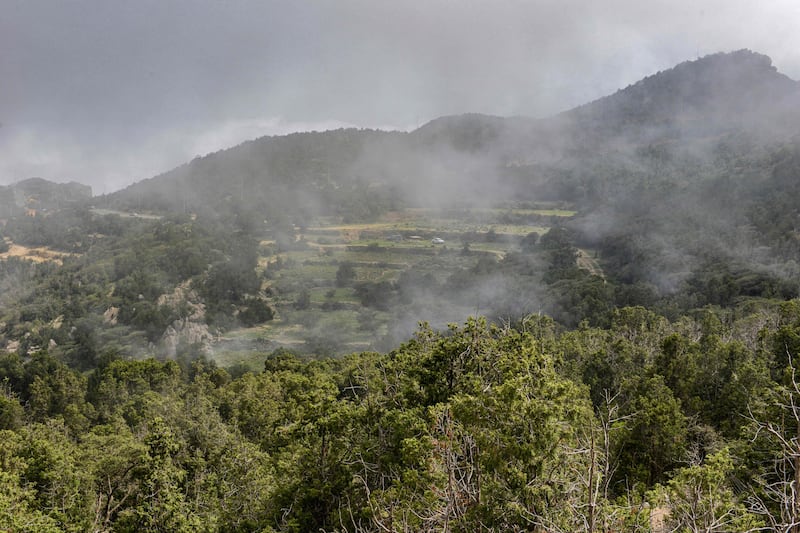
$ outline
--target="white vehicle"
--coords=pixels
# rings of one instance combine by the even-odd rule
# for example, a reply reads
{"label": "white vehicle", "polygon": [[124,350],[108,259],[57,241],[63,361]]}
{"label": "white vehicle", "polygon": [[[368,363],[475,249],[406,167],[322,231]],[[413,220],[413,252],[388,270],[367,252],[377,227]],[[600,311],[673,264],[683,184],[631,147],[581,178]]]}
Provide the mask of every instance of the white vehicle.
{"label": "white vehicle", "polygon": [[434,244],[443,244],[446,242],[442,239],[437,237],[435,237],[430,241]]}

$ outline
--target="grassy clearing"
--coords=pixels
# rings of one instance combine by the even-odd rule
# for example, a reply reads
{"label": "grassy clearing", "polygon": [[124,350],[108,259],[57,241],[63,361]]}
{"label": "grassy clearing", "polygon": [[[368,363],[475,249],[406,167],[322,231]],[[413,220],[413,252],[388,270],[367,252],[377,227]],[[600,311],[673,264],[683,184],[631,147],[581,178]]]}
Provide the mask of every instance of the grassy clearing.
{"label": "grassy clearing", "polygon": [[371,241],[387,247],[396,242],[386,238],[392,235],[403,237],[403,246],[411,246],[408,239],[413,236],[420,236],[417,245],[429,244],[432,237],[438,237],[450,240],[459,235],[472,234],[479,236],[493,232],[497,234],[522,235],[532,232],[544,233],[548,228],[548,218],[562,218],[574,216],[575,211],[555,207],[540,209],[511,209],[489,208],[439,210],[428,208],[412,208],[386,214],[381,220],[369,223],[347,224],[329,224],[306,228],[302,238],[320,245],[349,244],[364,241]]}
{"label": "grassy clearing", "polygon": [[491,228],[497,235],[506,235],[523,236],[533,232],[535,232],[541,235],[550,230],[549,226],[533,225],[516,225],[506,224],[504,225],[496,225]]}
{"label": "grassy clearing", "polygon": [[518,216],[528,216],[532,215],[536,216],[555,217],[571,217],[575,215],[577,211],[559,208],[476,208],[469,211],[472,213],[500,217],[509,215]]}
{"label": "grassy clearing", "polygon": [[0,254],[0,259],[6,259],[11,257],[15,257],[39,263],[44,262],[53,262],[58,264],[62,264],[64,258],[75,255],[67,252],[63,252],[44,247],[28,247],[16,244],[7,239],[5,239],[10,248],[5,252]]}
{"label": "grassy clearing", "polygon": [[218,366],[225,368],[238,367],[253,372],[260,372],[264,369],[265,354],[251,350],[231,350],[225,349],[224,345],[220,349],[214,350],[213,357]]}
{"label": "grassy clearing", "polygon": [[93,208],[89,211],[95,215],[101,216],[112,215],[116,215],[122,218],[136,218],[150,220],[160,220],[163,216],[146,213],[132,212],[98,208]]}
{"label": "grassy clearing", "polygon": [[321,305],[327,303],[350,304],[358,306],[359,302],[352,288],[320,287],[315,287],[309,291],[312,305]]}
{"label": "grassy clearing", "polygon": [[[576,215],[577,211],[572,210],[556,209],[538,209],[536,210],[527,210],[532,214],[536,214],[544,216],[565,217],[572,217]],[[527,211],[525,210],[519,210],[522,211]]]}

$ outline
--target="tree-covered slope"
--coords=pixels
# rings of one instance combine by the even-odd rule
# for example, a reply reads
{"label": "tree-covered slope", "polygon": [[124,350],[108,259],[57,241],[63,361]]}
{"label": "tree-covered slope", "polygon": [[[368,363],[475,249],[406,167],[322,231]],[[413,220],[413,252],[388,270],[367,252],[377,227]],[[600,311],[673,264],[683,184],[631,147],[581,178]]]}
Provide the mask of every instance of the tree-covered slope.
{"label": "tree-covered slope", "polygon": [[247,142],[233,148],[204,156],[164,174],[135,184],[106,198],[109,206],[134,210],[148,210],[212,214],[240,214],[250,216],[260,224],[265,218],[279,224],[288,220],[299,222],[318,214],[348,216],[370,216],[370,210],[383,210],[394,198],[390,183],[386,182],[385,169],[371,166],[368,160],[386,149],[385,157],[390,160],[399,156],[392,152],[405,134],[363,130],[338,130],[321,133],[302,133],[279,137],[267,137]]}
{"label": "tree-covered slope", "polygon": [[718,312],[706,311],[672,321],[642,308],[617,309],[609,327],[563,331],[547,317],[531,317],[515,326],[497,327],[475,318],[441,333],[422,325],[413,339],[386,353],[359,353],[335,360],[307,361],[282,351],[264,355],[264,371],[235,376],[204,361],[187,364],[106,357],[88,374],[79,374],[45,352],[24,363],[17,354],[0,355],[0,527],[16,531],[529,531],[659,531],[663,529],[714,531],[787,530],[800,519],[791,488],[798,470],[795,446],[800,389],[793,355],[800,346],[798,301]]}
{"label": "tree-covered slope", "polygon": [[619,194],[619,188],[651,180],[654,174],[674,185],[690,179],[723,152],[733,153],[746,164],[759,163],[747,146],[789,142],[797,135],[800,97],[799,84],[776,71],[768,57],[744,50],[727,54],[714,54],[652,75],[612,95],[546,119],[504,118],[473,114],[439,118],[410,133],[344,130],[263,138],[196,159],[186,165],[109,196],[111,204],[143,209],[168,209],[191,212],[255,208],[262,211],[350,215],[356,203],[369,207],[357,216],[369,216],[399,202],[449,205],[537,197],[583,200],[589,205]]}

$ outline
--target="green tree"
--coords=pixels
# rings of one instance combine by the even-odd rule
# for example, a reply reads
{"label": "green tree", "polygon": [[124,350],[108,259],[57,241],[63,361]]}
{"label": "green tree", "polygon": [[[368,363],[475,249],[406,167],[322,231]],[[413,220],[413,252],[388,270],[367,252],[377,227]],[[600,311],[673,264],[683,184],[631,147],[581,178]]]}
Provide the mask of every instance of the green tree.
{"label": "green tree", "polygon": [[293,304],[296,310],[305,310],[310,308],[311,304],[311,297],[310,292],[307,288],[303,288],[298,294]]}
{"label": "green tree", "polygon": [[671,390],[665,385],[662,376],[655,376],[632,379],[625,393],[630,398],[624,414],[632,415],[628,423],[623,441],[618,479],[628,486],[638,482],[648,486],[664,480],[666,473],[685,457],[687,437],[687,419],[681,408],[680,401],[675,398]]}
{"label": "green tree", "polygon": [[116,527],[123,531],[191,532],[204,530],[203,523],[188,501],[183,486],[187,479],[187,473],[174,458],[182,446],[162,417],[156,417],[150,422],[148,434],[145,438],[146,449],[143,467],[140,472],[142,488],[137,494],[136,505],[120,512]]}
{"label": "green tree", "polygon": [[727,447],[707,457],[704,463],[683,468],[664,486],[658,486],[651,494],[654,503],[666,511],[666,525],[670,531],[689,532],[703,531],[708,533],[738,531],[756,531],[766,529],[758,516],[749,512],[743,503],[735,496],[730,484],[734,468],[730,452]]}
{"label": "green tree", "polygon": [[36,498],[37,492],[30,482],[24,481],[27,464],[22,455],[25,445],[21,436],[14,432],[7,430],[0,430],[0,530],[29,533],[59,533],[63,531],[56,519],[43,512],[40,502]]}
{"label": "green tree", "polygon": [[336,287],[344,287],[351,286],[356,278],[356,270],[354,264],[348,261],[340,263],[336,273]]}
{"label": "green tree", "polygon": [[[416,405],[424,406],[427,431],[422,435],[403,439],[402,454],[415,460],[407,464],[403,479],[415,479],[413,484],[393,484],[379,493],[384,499],[380,512],[418,529],[473,530],[477,523],[495,530],[568,527],[570,502],[563,497],[571,483],[567,466],[573,459],[566,451],[577,443],[575,428],[580,423],[591,423],[592,416],[586,391],[557,375],[552,358],[540,350],[532,336],[513,329],[488,326],[484,320],[470,319],[462,329],[454,326],[444,335],[423,327],[412,341],[404,345],[392,355],[392,389],[399,393],[406,408]],[[370,493],[373,499],[378,491],[377,486]]]}
{"label": "green tree", "polygon": [[7,382],[0,385],[0,430],[16,430],[22,425],[24,412],[23,408],[16,394],[14,394]]}
{"label": "green tree", "polygon": [[89,511],[91,503],[86,487],[88,483],[88,474],[79,468],[76,446],[69,437],[67,429],[60,420],[49,420],[44,423],[37,423],[26,426],[21,432],[22,438],[22,448],[19,455],[24,461],[25,467],[21,475],[35,492],[37,509],[46,510],[49,516],[57,520],[66,531],[85,531],[89,526]]}
{"label": "green tree", "polygon": [[111,530],[120,514],[124,514],[134,502],[139,493],[143,489],[140,472],[146,467],[147,449],[144,444],[136,440],[130,430],[125,426],[119,424],[115,426],[105,425],[95,426],[89,433],[83,436],[80,449],[79,467],[88,474],[90,481],[84,489],[91,492],[92,510],[92,521],[91,530],[96,531],[106,531]]}

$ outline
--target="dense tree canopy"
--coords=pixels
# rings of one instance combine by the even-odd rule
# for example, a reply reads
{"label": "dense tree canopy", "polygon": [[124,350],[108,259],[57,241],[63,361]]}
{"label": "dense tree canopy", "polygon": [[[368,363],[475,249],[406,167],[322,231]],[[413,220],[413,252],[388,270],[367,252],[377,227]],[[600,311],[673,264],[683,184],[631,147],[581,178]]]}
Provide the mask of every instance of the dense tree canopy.
{"label": "dense tree canopy", "polygon": [[784,448],[798,426],[792,406],[800,397],[793,357],[786,359],[789,340],[800,334],[796,301],[781,305],[767,304],[732,314],[718,309],[672,321],[642,308],[619,309],[607,327],[561,330],[547,317],[534,317],[504,328],[475,317],[442,333],[423,325],[412,339],[387,353],[364,352],[326,361],[300,359],[286,350],[264,355],[264,371],[232,379],[226,371],[200,359],[186,368],[174,362],[124,360],[110,355],[88,374],[79,374],[43,350],[30,359],[11,354],[0,356],[2,446],[0,525],[16,531],[152,531],[475,530],[611,531],[639,524],[646,529],[662,519],[679,528],[730,531],[792,522],[798,515],[784,484],[794,479],[794,450]]}

